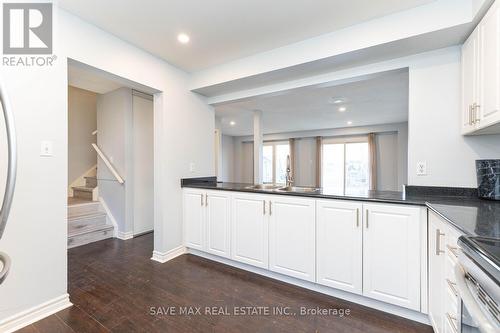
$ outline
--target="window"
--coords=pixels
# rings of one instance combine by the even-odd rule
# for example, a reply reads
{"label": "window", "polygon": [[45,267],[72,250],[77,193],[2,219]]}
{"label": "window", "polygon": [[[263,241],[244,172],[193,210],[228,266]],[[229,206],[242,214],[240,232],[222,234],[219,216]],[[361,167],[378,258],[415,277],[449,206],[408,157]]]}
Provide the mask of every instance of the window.
{"label": "window", "polygon": [[264,144],[263,151],[263,183],[271,183],[284,184],[286,181],[286,173],[287,157],[290,153],[289,144],[282,142],[269,142]]}
{"label": "window", "polygon": [[334,193],[353,195],[366,193],[369,189],[369,152],[368,143],[366,138],[352,138],[343,140],[335,139],[326,139],[323,144],[322,169],[322,187]]}

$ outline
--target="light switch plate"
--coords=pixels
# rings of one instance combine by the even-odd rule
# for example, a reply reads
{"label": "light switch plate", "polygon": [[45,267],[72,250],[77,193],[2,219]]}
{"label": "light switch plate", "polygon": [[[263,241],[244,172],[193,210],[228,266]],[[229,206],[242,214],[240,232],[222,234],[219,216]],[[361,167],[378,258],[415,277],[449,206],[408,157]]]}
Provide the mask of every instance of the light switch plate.
{"label": "light switch plate", "polygon": [[40,152],[40,156],[45,157],[52,157],[53,155],[53,145],[52,141],[41,141]]}
{"label": "light switch plate", "polygon": [[427,175],[427,165],[425,161],[419,161],[421,162],[417,162],[417,166],[416,171],[417,176],[423,176]]}

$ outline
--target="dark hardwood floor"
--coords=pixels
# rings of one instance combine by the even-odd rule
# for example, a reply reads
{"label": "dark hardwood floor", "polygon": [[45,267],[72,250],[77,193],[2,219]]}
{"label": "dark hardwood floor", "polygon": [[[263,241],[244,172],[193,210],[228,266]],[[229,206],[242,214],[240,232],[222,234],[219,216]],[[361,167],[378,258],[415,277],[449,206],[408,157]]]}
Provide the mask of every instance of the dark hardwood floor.
{"label": "dark hardwood floor", "polygon": [[[183,255],[163,264],[150,260],[153,246],[153,234],[149,234],[127,241],[109,239],[69,250],[69,292],[73,306],[18,331],[23,333],[94,332],[293,332],[432,332],[431,327],[348,302],[293,286],[191,255]],[[276,308],[289,307],[290,315],[269,315],[265,313],[249,315],[236,315],[235,311],[251,306]],[[331,315],[300,315],[300,308],[349,309],[351,314],[342,317]],[[210,315],[205,313],[205,307],[227,307],[229,314]],[[179,307],[201,307],[200,314],[179,314]],[[175,307],[176,314],[165,314],[169,307]]]}

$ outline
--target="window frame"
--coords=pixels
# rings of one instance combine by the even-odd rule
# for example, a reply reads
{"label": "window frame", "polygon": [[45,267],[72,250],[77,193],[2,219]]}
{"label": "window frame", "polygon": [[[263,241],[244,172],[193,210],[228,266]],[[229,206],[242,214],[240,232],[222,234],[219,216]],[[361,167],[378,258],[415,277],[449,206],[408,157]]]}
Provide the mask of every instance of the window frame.
{"label": "window frame", "polygon": [[[368,143],[368,135],[360,135],[358,136],[332,137],[327,137],[323,138],[321,145],[321,157],[322,155],[321,162],[321,187],[324,188],[324,176],[323,178],[324,171],[324,167],[323,163],[324,159],[324,146],[331,144],[343,144],[343,159],[344,163],[343,172],[343,192],[345,195],[346,191],[347,172],[346,163],[346,148],[347,144],[354,143]],[[370,184],[371,173],[369,168],[368,173],[368,183]],[[369,161],[369,154],[368,159]]]}
{"label": "window frame", "polygon": [[[266,146],[271,146],[272,148],[272,181],[270,182],[264,182],[264,179],[263,182],[264,184],[278,184],[278,183],[276,183],[276,159],[277,161],[276,152],[276,146],[279,145],[287,145],[289,150],[289,156],[290,154],[290,142],[287,140],[277,140],[275,141],[264,141],[263,145],[263,149]],[[279,183],[281,186],[282,184],[283,183]]]}

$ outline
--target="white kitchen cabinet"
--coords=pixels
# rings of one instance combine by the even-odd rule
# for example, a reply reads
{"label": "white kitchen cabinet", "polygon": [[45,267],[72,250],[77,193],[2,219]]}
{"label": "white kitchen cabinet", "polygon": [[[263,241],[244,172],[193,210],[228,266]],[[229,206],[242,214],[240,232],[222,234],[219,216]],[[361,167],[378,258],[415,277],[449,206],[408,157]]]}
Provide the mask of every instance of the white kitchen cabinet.
{"label": "white kitchen cabinet", "polygon": [[217,255],[225,257],[230,257],[230,211],[231,198],[228,192],[200,190],[188,188],[184,190],[183,206],[184,224],[184,238],[186,247],[208,252]]}
{"label": "white kitchen cabinet", "polygon": [[269,206],[269,196],[254,194],[239,193],[235,192],[232,201],[232,236],[231,240],[232,252],[232,259],[240,262],[267,269],[269,268],[268,252],[269,244]]}
{"label": "white kitchen cabinet", "polygon": [[231,197],[227,192],[219,191],[208,191],[206,194],[206,245],[206,251],[215,255],[230,258],[230,241],[231,237],[230,233],[231,229],[231,211],[230,207],[231,203]]}
{"label": "white kitchen cabinet", "polygon": [[205,232],[205,212],[204,199],[205,191],[189,188],[184,190],[183,199],[183,208],[184,230],[185,245],[190,248],[200,250],[204,250],[205,238],[204,236]]}
{"label": "white kitchen cabinet", "polygon": [[429,315],[431,323],[436,333],[449,332],[456,332],[459,326],[458,318],[460,317],[460,303],[455,279],[454,268],[458,261],[458,248],[457,241],[461,234],[454,228],[438,216],[438,215],[431,211],[429,213],[429,305]]}
{"label": "white kitchen cabinet", "polygon": [[318,200],[316,206],[317,248],[316,252],[317,276],[317,283],[327,286],[358,294],[362,294],[362,251],[363,247],[362,218],[362,203],[352,201]]}
{"label": "white kitchen cabinet", "polygon": [[496,0],[462,47],[462,134],[487,134],[500,133],[500,5]]}
{"label": "white kitchen cabinet", "polygon": [[420,277],[421,262],[420,257],[421,252],[420,247],[420,208],[404,206],[379,204],[364,204],[363,257],[363,295],[382,301],[418,311],[420,310]]}
{"label": "white kitchen cabinet", "polygon": [[429,249],[428,253],[429,259],[429,303],[428,310],[431,323],[436,333],[442,333],[444,329],[444,299],[443,294],[445,289],[444,280],[445,254],[444,246],[446,234],[437,216],[433,212],[429,212],[429,230],[428,235]]}
{"label": "white kitchen cabinet", "polygon": [[473,106],[479,94],[478,87],[478,59],[479,43],[478,32],[479,28],[477,28],[465,42],[462,47],[462,127],[462,134],[468,134],[474,131],[476,127],[475,121],[473,117]]}
{"label": "white kitchen cabinet", "polygon": [[315,282],[315,241],[316,237],[315,233],[316,229],[315,224],[315,200],[276,195],[271,197],[269,209],[269,264],[270,270],[305,280]]}
{"label": "white kitchen cabinet", "polygon": [[[483,18],[479,25],[479,91],[477,111],[478,122],[477,124],[479,129],[489,127],[500,122],[500,6],[497,0]],[[500,134],[500,127],[496,132]]]}

